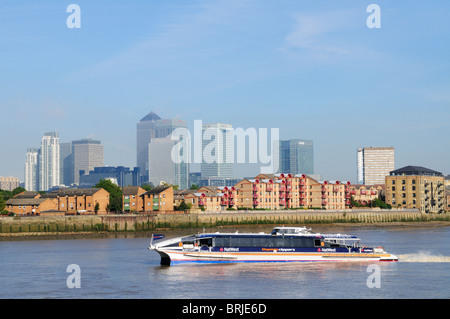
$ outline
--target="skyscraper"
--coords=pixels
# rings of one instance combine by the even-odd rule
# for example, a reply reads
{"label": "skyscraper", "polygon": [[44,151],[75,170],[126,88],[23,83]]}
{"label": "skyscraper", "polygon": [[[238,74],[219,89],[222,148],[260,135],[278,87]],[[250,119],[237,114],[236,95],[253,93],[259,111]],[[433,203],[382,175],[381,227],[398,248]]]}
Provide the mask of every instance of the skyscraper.
{"label": "skyscraper", "polygon": [[279,144],[279,173],[304,174],[310,175],[314,174],[314,161],[313,140],[294,139],[289,140],[281,140]]}
{"label": "skyscraper", "polygon": [[395,152],[394,147],[371,147],[367,148],[357,148],[357,174],[358,184],[370,185],[381,184],[385,184],[385,177],[389,175],[389,172],[395,170]]}
{"label": "skyscraper", "polygon": [[[153,138],[163,138],[169,136],[177,128],[186,128],[187,126],[185,121],[177,119],[162,119],[152,111],[143,118],[137,124],[137,165],[140,169],[142,182],[147,182],[152,180],[151,177],[152,173],[150,169],[149,162],[152,161],[152,156],[159,157],[158,153],[149,152],[149,146]],[[156,157],[153,161],[159,161]]]}
{"label": "skyscraper", "polygon": [[38,164],[39,148],[28,148],[26,153],[25,170],[25,189],[28,191],[39,191],[39,169]]}
{"label": "skyscraper", "polygon": [[60,184],[63,185],[69,186],[73,183],[74,173],[73,165],[72,150],[72,145],[71,141],[66,143],[60,143]]}
{"label": "skyscraper", "polygon": [[227,163],[227,155],[234,151],[233,149],[234,145],[233,143],[227,143],[227,134],[233,134],[232,124],[215,123],[213,124],[203,124],[202,129],[202,152],[201,177],[216,177],[233,178],[233,163]]}
{"label": "skyscraper", "polygon": [[96,167],[100,167],[104,166],[104,150],[103,146],[100,141],[95,140],[91,139],[82,139],[77,141],[72,141],[72,146],[73,168],[74,183],[79,185],[80,175],[80,171],[84,171],[86,173],[92,170]]}
{"label": "skyscraper", "polygon": [[[185,189],[189,187],[188,183],[189,171],[189,164],[181,160],[183,156],[182,151],[189,151],[188,148],[181,149],[180,144],[180,140],[172,140],[171,135],[159,138],[153,138],[149,145],[149,165],[150,177],[149,181],[155,186],[159,185],[162,182],[179,186],[179,189]],[[183,154],[185,155],[190,156],[187,154]]]}
{"label": "skyscraper", "polygon": [[142,181],[146,183],[149,179],[149,144],[151,141],[151,139],[156,137],[156,121],[161,120],[161,118],[153,112],[150,112],[138,122],[136,127],[137,133],[136,146],[137,152],[136,157],[137,161],[137,168],[139,166],[142,177]]}
{"label": "skyscraper", "polygon": [[54,186],[58,186],[60,183],[60,158],[59,160],[60,152],[59,138],[57,132],[45,132],[41,142],[41,147],[40,152],[38,157],[39,169],[39,191],[46,191]]}

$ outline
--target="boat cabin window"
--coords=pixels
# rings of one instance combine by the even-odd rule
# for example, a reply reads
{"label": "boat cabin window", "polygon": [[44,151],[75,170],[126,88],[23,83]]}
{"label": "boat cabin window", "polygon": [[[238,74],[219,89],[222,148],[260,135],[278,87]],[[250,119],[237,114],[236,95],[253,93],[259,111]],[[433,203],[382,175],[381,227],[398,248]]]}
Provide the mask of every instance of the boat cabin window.
{"label": "boat cabin window", "polygon": [[184,240],[183,239],[182,244],[183,249],[190,249],[194,248],[194,241],[190,240]]}
{"label": "boat cabin window", "polygon": [[212,247],[212,238],[203,238],[199,240],[199,246],[203,246]]}
{"label": "boat cabin window", "polygon": [[276,228],[272,230],[271,235],[277,235],[279,233],[279,229]]}
{"label": "boat cabin window", "polygon": [[294,236],[288,236],[284,237],[278,236],[269,237],[263,236],[247,236],[243,236],[223,237],[218,237],[214,238],[214,246],[217,247],[286,247],[290,248],[301,247],[312,247],[321,246],[321,242],[319,238],[318,246],[315,243],[315,239],[310,237]]}
{"label": "boat cabin window", "polygon": [[271,235],[292,235],[301,234],[306,231],[305,230],[304,228],[274,228],[271,233]]}

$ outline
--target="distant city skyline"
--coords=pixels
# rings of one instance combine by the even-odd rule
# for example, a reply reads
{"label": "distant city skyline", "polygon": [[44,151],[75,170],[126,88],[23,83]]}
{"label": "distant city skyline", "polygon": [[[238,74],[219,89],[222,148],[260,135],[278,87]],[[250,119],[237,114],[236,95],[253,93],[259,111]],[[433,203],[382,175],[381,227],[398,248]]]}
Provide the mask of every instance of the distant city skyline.
{"label": "distant city skyline", "polygon": [[[368,3],[352,0],[343,3],[329,0],[319,2],[286,0],[280,2],[240,1],[187,1],[182,3],[134,1],[103,3],[82,0],[77,2],[81,9],[81,29],[68,29],[66,6],[50,1],[24,1],[0,4],[1,38],[0,123],[6,135],[0,142],[0,176],[15,176],[24,181],[27,148],[40,146],[43,132],[59,132],[60,141],[71,141],[84,137],[103,141],[105,166],[136,167],[136,122],[152,110],[162,118],[183,119],[191,131],[195,119],[207,123],[230,123],[234,127],[279,128],[281,140],[301,138],[314,141],[314,172],[329,180],[349,180],[356,184],[356,149],[364,145],[387,145],[395,147],[395,168],[411,165],[423,166],[449,175],[450,141],[450,86],[448,57],[450,53],[448,13],[450,2],[442,0],[426,3],[406,0],[377,2],[381,9],[381,29],[369,29],[366,24]],[[236,164],[232,167],[235,177],[255,176],[259,171],[257,166]]]}

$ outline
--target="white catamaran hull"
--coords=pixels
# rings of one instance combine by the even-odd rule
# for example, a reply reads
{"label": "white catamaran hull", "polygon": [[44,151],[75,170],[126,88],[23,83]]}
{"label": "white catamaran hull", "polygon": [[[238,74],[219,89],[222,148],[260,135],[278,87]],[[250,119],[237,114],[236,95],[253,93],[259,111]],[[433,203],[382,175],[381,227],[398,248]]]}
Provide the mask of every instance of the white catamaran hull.
{"label": "white catamaran hull", "polygon": [[386,252],[382,247],[372,248],[358,245],[359,237],[342,234],[324,234],[312,233],[304,227],[275,227],[271,234],[257,233],[246,233],[242,234],[234,233],[206,233],[169,239],[153,243],[153,235],[149,249],[154,250],[160,254],[162,264],[171,265],[182,263],[228,263],[251,262],[343,262],[366,261],[372,262],[377,261],[398,261],[397,257]]}
{"label": "white catamaran hull", "polygon": [[212,252],[190,251],[156,250],[161,256],[163,263],[172,265],[182,263],[228,263],[251,262],[343,262],[366,261],[395,261],[398,259],[396,256],[386,253],[325,253],[321,252],[313,253],[283,252],[278,249],[274,249],[266,252]]}

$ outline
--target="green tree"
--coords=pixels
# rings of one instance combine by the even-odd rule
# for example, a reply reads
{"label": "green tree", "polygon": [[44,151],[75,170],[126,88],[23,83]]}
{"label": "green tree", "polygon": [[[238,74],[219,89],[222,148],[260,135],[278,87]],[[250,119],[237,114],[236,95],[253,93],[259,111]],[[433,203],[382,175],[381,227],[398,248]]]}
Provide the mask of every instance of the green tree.
{"label": "green tree", "polygon": [[5,208],[5,201],[2,194],[0,194],[0,211],[3,211]]}
{"label": "green tree", "polygon": [[142,184],[141,187],[142,188],[147,191],[151,190],[153,187],[154,186],[150,183],[145,183],[147,184]]}
{"label": "green tree", "polygon": [[[371,204],[372,207],[379,207],[383,209],[390,209],[392,208],[390,204],[384,203],[386,202],[379,198],[377,198],[373,200]],[[369,203],[368,206],[370,205]]]}
{"label": "green tree", "polygon": [[363,205],[358,202],[354,200],[353,196],[351,196],[351,207],[363,207]]}
{"label": "green tree", "polygon": [[174,190],[178,190],[180,188],[178,187],[180,186],[171,184],[164,182],[162,182],[162,185],[166,186],[173,187]]}
{"label": "green tree", "polygon": [[185,211],[191,209],[192,205],[191,203],[187,203],[184,201],[182,201],[179,205],[175,207],[175,210],[180,211]]}
{"label": "green tree", "polygon": [[192,184],[190,187],[191,190],[194,190],[199,189],[199,185],[197,184]]}
{"label": "green tree", "polygon": [[4,200],[6,201],[12,197],[13,195],[11,191],[4,190],[0,190],[0,195],[2,195]]}
{"label": "green tree", "polygon": [[18,187],[16,188],[12,191],[12,195],[14,196],[18,194],[26,191],[26,189],[22,187]]}
{"label": "green tree", "polygon": [[100,208],[100,206],[98,202],[97,202],[94,208],[95,214],[97,215]]}
{"label": "green tree", "polygon": [[121,212],[122,210],[122,188],[117,185],[116,185],[109,180],[103,179],[102,179],[93,187],[96,188],[102,188],[109,192],[109,201],[108,210],[114,212]]}

